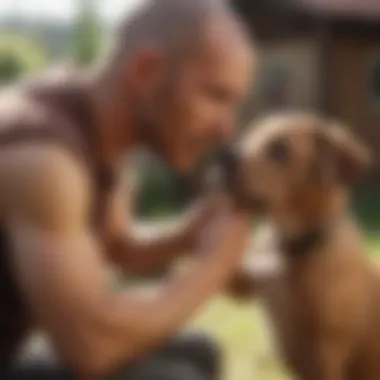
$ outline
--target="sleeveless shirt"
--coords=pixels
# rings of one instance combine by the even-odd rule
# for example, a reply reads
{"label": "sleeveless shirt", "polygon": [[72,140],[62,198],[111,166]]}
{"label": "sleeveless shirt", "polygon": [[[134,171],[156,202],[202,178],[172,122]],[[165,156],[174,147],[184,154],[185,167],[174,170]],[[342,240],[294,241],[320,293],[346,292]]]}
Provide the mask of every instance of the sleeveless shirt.
{"label": "sleeveless shirt", "polygon": [[[75,81],[63,84],[63,82],[44,81],[24,86],[21,93],[34,105],[47,112],[46,122],[33,123],[27,112],[17,117],[15,122],[3,121],[0,113],[0,148],[30,141],[34,141],[58,145],[83,162],[93,181],[93,203],[91,219],[95,228],[101,228],[106,206],[106,200],[113,187],[113,171],[102,162],[96,134],[95,124],[92,116],[89,96],[79,82]],[[33,322],[23,301],[23,297],[14,280],[10,263],[11,246],[4,222],[2,228],[0,220],[0,367],[5,368],[9,366],[27,333],[33,326]],[[23,112],[22,107],[19,112]]]}

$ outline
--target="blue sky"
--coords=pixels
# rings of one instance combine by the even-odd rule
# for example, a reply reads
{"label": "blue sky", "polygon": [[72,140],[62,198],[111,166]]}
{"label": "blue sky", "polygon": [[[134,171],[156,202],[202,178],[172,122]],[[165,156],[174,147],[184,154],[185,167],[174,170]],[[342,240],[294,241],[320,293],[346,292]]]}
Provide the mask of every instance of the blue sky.
{"label": "blue sky", "polygon": [[[70,20],[75,13],[75,0],[0,0],[0,18],[3,18],[13,14],[16,14],[30,19],[47,18],[59,21],[63,21]],[[127,12],[143,0],[97,0],[98,2],[100,12],[106,21],[111,22],[116,20],[121,13]]]}

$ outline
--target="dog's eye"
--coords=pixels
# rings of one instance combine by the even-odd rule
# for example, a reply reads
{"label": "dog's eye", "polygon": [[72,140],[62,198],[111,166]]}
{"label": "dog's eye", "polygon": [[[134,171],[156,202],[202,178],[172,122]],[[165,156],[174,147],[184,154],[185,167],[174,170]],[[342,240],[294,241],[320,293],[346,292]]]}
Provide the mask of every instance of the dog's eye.
{"label": "dog's eye", "polygon": [[290,152],[290,147],[288,142],[286,140],[282,139],[281,140],[277,140],[270,144],[267,150],[266,154],[269,159],[279,163],[285,163],[289,160],[291,151]]}

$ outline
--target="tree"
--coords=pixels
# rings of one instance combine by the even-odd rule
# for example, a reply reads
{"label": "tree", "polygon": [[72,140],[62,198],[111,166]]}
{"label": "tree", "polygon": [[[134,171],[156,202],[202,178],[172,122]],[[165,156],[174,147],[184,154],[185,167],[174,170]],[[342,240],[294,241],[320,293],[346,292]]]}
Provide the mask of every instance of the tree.
{"label": "tree", "polygon": [[97,12],[96,4],[94,0],[78,0],[78,13],[77,18],[74,24],[73,33],[73,55],[76,62],[81,65],[86,66],[93,62],[100,50],[102,38],[102,30],[99,18]]}
{"label": "tree", "polygon": [[4,85],[25,75],[29,75],[37,72],[41,70],[45,67],[47,60],[46,54],[43,48],[35,41],[15,34],[4,33],[0,35],[0,85]]}
{"label": "tree", "polygon": [[175,212],[181,209],[184,203],[182,197],[179,180],[169,168],[165,165],[157,161],[150,161],[149,165],[145,165],[141,168],[139,177],[141,186],[138,196],[138,211],[141,216],[157,216]]}

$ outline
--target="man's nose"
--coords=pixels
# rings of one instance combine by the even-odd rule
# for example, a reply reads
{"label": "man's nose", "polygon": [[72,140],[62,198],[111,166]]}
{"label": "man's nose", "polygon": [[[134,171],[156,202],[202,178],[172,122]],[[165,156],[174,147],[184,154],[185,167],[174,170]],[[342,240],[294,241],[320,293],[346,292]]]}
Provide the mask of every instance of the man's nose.
{"label": "man's nose", "polygon": [[215,128],[214,132],[219,142],[224,143],[228,143],[231,138],[232,138],[234,131],[234,122],[233,120],[230,116],[229,118],[225,118],[221,119],[215,124]]}

